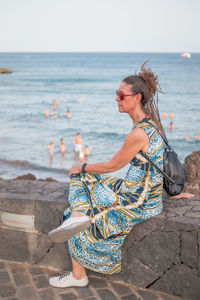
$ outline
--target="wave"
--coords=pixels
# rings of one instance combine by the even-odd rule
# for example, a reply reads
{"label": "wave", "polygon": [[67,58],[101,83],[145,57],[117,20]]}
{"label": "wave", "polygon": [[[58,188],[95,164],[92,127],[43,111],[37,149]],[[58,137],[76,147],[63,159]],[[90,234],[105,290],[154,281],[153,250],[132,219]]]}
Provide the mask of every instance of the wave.
{"label": "wave", "polygon": [[30,170],[30,169],[34,171],[34,170],[45,171],[53,173],[68,174],[69,170],[68,169],[64,169],[49,167],[42,166],[35,164],[32,163],[27,161],[19,160],[15,160],[13,161],[5,159],[0,159],[0,163],[2,164],[6,164],[15,167],[19,167],[25,169]]}
{"label": "wave", "polygon": [[111,131],[113,132],[106,132],[90,131],[82,131],[85,133],[89,133],[90,135],[94,135],[94,136],[99,138],[103,137],[104,138],[108,137],[109,138],[114,139],[118,138],[123,139],[127,136],[128,133],[118,133]]}
{"label": "wave", "polygon": [[75,77],[71,78],[59,78],[55,79],[51,78],[42,78],[40,79],[26,78],[26,82],[31,82],[32,84],[37,83],[48,85],[50,85],[54,83],[56,84],[77,83],[97,83],[101,82],[102,83],[106,82],[110,82],[110,80],[106,78],[98,78],[86,77],[80,78]]}

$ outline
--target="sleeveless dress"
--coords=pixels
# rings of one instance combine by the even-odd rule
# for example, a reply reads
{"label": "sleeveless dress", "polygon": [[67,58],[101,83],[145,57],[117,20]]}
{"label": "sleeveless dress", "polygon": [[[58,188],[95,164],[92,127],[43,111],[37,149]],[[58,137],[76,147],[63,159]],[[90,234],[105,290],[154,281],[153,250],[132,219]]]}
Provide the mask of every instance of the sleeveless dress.
{"label": "sleeveless dress", "polygon": [[[83,266],[96,272],[107,274],[117,273],[121,271],[121,249],[125,238],[135,225],[147,220],[151,217],[161,213],[162,209],[163,177],[139,152],[130,163],[130,167],[124,179],[117,178],[105,175],[87,173],[75,174],[71,176],[69,195],[69,199],[70,207],[65,210],[63,218],[64,220],[70,217],[72,211],[77,211],[82,212],[89,216],[92,220],[92,225],[87,229],[73,236],[68,242],[69,251],[72,257]],[[149,147],[146,154],[163,170],[163,163],[164,143],[160,135],[152,125],[146,122],[146,119],[155,126],[154,122],[148,118],[137,123],[134,127],[140,127],[145,131],[149,138]]]}

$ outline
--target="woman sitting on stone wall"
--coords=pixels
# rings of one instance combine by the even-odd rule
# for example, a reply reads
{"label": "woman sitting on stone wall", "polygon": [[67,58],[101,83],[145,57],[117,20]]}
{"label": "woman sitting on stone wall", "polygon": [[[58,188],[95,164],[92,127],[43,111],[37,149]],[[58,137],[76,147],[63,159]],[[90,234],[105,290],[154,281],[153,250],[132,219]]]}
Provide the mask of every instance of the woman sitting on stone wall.
{"label": "woman sitting on stone wall", "polygon": [[[50,285],[57,287],[87,286],[88,280],[85,268],[105,274],[119,273],[121,269],[121,249],[125,238],[134,226],[162,212],[163,177],[143,156],[141,152],[146,153],[159,167],[163,169],[163,155],[165,146],[159,131],[164,135],[164,130],[161,123],[157,106],[154,99],[155,95],[159,90],[158,78],[151,70],[146,68],[144,63],[139,74],[130,76],[124,79],[116,93],[116,99],[120,113],[128,113],[133,121],[134,127],[126,138],[122,147],[113,157],[110,161],[93,164],[77,164],[72,166],[69,174],[71,178],[69,196],[70,207],[64,213],[64,221],[61,226],[49,232],[50,239],[54,242],[63,242],[68,240],[69,251],[71,255],[73,270],[62,276],[49,278]],[[124,179],[117,178],[103,174],[115,171],[123,167],[130,162],[130,167]],[[193,196],[187,195],[180,195],[176,198]]]}

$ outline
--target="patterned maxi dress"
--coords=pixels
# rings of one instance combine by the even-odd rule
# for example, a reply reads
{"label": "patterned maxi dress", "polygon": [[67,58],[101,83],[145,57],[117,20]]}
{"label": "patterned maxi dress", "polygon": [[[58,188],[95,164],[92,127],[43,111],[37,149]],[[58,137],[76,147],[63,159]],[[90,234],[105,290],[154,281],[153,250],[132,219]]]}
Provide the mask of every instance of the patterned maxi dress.
{"label": "patterned maxi dress", "polygon": [[[130,163],[130,167],[124,179],[115,178],[111,176],[87,173],[72,175],[70,184],[69,199],[70,206],[64,213],[64,220],[70,217],[72,211],[77,211],[82,212],[89,216],[92,220],[92,224],[88,229],[73,236],[68,242],[69,252],[74,259],[85,267],[94,271],[106,274],[111,274],[121,272],[121,249],[125,238],[134,226],[134,225],[142,222],[158,214],[162,211],[163,177],[139,152]],[[144,120],[136,124],[134,128],[137,127],[143,128],[149,137],[149,148],[147,154],[162,170],[163,166],[163,160],[164,144],[161,137],[155,128]],[[152,120],[148,119],[152,124],[156,125]]]}

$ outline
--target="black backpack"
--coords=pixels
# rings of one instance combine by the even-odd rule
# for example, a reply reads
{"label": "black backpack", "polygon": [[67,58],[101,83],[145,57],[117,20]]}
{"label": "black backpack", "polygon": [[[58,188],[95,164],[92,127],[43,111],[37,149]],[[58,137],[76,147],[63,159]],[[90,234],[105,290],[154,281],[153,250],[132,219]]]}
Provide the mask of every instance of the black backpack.
{"label": "black backpack", "polygon": [[[147,155],[142,152],[141,152],[144,157],[164,176],[164,188],[167,193],[171,196],[174,196],[179,194],[183,191],[185,180],[185,170],[182,164],[178,158],[177,154],[170,146],[167,139],[160,133],[166,145],[164,152],[163,161],[164,159],[164,170],[161,170]],[[153,124],[147,121],[146,122],[148,123],[158,130],[157,129]]]}

